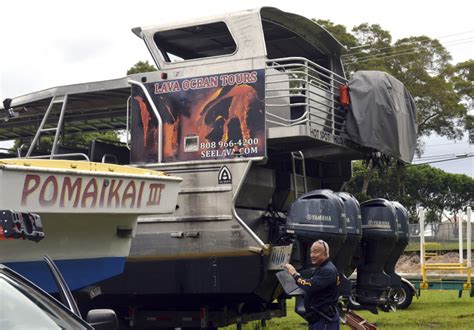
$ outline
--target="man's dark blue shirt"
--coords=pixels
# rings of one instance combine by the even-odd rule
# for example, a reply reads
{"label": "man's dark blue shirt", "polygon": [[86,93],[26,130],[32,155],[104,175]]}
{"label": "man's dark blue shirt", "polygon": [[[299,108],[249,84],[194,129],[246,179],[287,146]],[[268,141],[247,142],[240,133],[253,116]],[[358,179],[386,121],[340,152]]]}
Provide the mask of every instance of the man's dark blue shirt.
{"label": "man's dark blue shirt", "polygon": [[304,299],[304,303],[306,311],[309,311],[313,308],[322,311],[326,310],[330,306],[336,306],[339,295],[339,273],[337,269],[331,261],[328,259],[315,268],[310,278],[305,279],[300,275],[295,275],[296,284],[305,292]]}

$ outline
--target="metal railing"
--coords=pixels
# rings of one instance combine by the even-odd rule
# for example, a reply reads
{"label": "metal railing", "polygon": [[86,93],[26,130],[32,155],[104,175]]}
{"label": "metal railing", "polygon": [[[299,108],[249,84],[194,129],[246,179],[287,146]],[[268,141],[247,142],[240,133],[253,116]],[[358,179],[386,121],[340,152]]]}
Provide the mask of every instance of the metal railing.
{"label": "metal railing", "polygon": [[341,85],[347,84],[347,79],[305,58],[297,57],[271,59],[266,62],[266,79],[265,83],[266,115],[267,127],[288,127],[298,125],[306,125],[313,129],[335,136],[339,136],[344,133],[344,124],[346,109],[339,103],[339,92]]}

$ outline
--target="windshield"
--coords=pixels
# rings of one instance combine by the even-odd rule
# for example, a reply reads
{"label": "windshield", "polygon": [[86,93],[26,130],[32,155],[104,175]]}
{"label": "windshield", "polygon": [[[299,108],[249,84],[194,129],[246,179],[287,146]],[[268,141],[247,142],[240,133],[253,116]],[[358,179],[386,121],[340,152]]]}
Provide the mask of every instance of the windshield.
{"label": "windshield", "polygon": [[77,320],[51,300],[52,298],[35,291],[29,287],[16,282],[11,279],[0,274],[0,329],[87,329],[89,328]]}
{"label": "windshield", "polygon": [[164,31],[159,31],[154,34],[154,41],[161,52],[166,62],[176,62],[182,60],[186,60],[233,54],[236,50],[237,46],[227,26],[223,21],[213,23],[187,27]]}

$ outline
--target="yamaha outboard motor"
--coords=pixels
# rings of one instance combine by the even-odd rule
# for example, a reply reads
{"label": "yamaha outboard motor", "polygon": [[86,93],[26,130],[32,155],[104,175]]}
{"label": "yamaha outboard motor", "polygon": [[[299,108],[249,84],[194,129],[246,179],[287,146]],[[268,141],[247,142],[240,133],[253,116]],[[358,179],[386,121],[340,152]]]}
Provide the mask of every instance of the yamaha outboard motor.
{"label": "yamaha outboard motor", "polygon": [[[334,260],[343,246],[346,236],[346,218],[344,214],[344,205],[342,199],[331,190],[324,189],[322,190],[315,190],[303,195],[291,204],[287,215],[286,228],[287,233],[295,235],[296,240],[296,244],[299,248],[299,255],[295,255],[293,259],[300,259],[301,265],[304,270],[300,271],[303,277],[309,277],[314,270],[311,263],[310,256],[310,247],[314,241],[321,239],[328,243],[329,247],[330,259]],[[296,296],[295,307],[295,312],[303,317],[305,314],[303,296]],[[343,269],[338,269],[341,274]]]}
{"label": "yamaha outboard motor", "polygon": [[377,313],[376,305],[380,307],[385,311],[388,311],[389,301],[388,295],[390,290],[391,282],[391,277],[384,272],[384,268],[391,253],[394,248],[398,238],[397,225],[397,218],[395,209],[392,203],[384,199],[372,199],[361,204],[362,227],[361,254],[361,262],[357,269],[357,282],[355,298],[362,308],[370,310],[372,312]]}
{"label": "yamaha outboard motor", "polygon": [[344,206],[342,200],[333,191],[326,189],[322,190],[316,190],[303,195],[291,204],[287,217],[286,226],[287,233],[294,234],[299,244],[302,264],[303,268],[310,267],[311,263],[309,253],[310,248],[313,242],[321,238],[328,243],[331,261],[336,256],[343,245],[346,237],[346,219],[344,215]]}
{"label": "yamaha outboard motor", "polygon": [[360,205],[356,198],[350,194],[345,192],[336,192],[335,194],[342,199],[344,206],[344,212],[346,219],[346,229],[347,233],[346,238],[342,247],[332,261],[339,270],[340,270],[341,274],[340,292],[341,296],[348,298],[352,292],[352,284],[348,278],[354,271],[358,264],[353,261],[360,259],[360,241],[362,237],[362,227]]}
{"label": "yamaha outboard motor", "polygon": [[408,212],[405,207],[398,202],[393,201],[391,202],[394,207],[396,212],[397,222],[397,227],[398,239],[395,246],[392,251],[385,264],[384,270],[387,274],[391,276],[391,289],[401,289],[401,277],[395,273],[395,267],[398,260],[408,244],[409,240],[409,219]]}

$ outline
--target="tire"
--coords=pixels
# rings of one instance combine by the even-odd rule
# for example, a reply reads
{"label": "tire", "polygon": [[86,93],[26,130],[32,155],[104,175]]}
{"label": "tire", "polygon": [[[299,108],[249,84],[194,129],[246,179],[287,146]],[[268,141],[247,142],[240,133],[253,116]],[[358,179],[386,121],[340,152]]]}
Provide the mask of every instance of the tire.
{"label": "tire", "polygon": [[397,309],[407,309],[411,304],[413,299],[414,293],[411,287],[407,284],[403,282],[402,283],[401,288],[396,294],[396,295],[398,299],[397,305]]}

